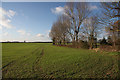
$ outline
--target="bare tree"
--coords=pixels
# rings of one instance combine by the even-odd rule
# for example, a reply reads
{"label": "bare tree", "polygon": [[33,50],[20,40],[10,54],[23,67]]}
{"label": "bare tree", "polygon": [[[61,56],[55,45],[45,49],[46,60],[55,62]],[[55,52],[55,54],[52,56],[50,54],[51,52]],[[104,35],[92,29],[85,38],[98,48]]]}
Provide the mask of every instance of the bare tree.
{"label": "bare tree", "polygon": [[59,17],[57,21],[53,24],[50,34],[50,36],[53,40],[54,37],[56,43],[60,44],[60,46],[62,42],[63,42],[65,46],[66,40],[67,39],[69,38],[68,35],[69,37],[68,33],[70,26],[69,28],[70,25],[68,23],[69,20],[68,19],[66,16],[63,15]]}
{"label": "bare tree", "polygon": [[110,27],[106,27],[106,30],[109,34],[109,36],[112,36],[113,46],[115,47],[117,42],[119,38],[119,34],[118,36],[119,32],[118,34],[119,30],[118,32],[119,28],[118,21],[116,22],[113,24],[108,26]]}
{"label": "bare tree", "polygon": [[97,36],[99,35],[100,27],[97,25],[99,25],[98,22],[98,18],[96,16],[92,16],[84,20],[84,23],[82,29],[83,33],[82,31],[82,35],[86,37],[86,38],[89,43],[90,48],[91,50],[94,46],[95,44],[96,46],[97,40]]}
{"label": "bare tree", "polygon": [[78,41],[78,36],[81,26],[82,23],[84,19],[86,19],[90,13],[90,9],[89,8],[88,3],[83,2],[80,2],[76,3],[67,3],[67,5],[65,7],[65,14],[70,18],[71,26],[70,34],[73,36],[73,41],[79,42]]}
{"label": "bare tree", "polygon": [[55,26],[57,26],[55,22],[52,26],[51,33],[50,31],[49,35],[53,41],[53,45],[55,45],[57,41],[56,42],[57,36],[57,27]]}
{"label": "bare tree", "polygon": [[[119,21],[120,15],[120,2],[102,2],[101,4],[103,9],[102,10],[103,15],[102,15],[100,19],[101,21],[100,22],[105,25],[107,33],[108,31],[109,33],[112,37],[114,48],[116,45],[116,40],[117,42],[119,38],[120,40],[120,24],[119,26],[120,20]],[[118,22],[117,24],[116,26],[116,22]]]}

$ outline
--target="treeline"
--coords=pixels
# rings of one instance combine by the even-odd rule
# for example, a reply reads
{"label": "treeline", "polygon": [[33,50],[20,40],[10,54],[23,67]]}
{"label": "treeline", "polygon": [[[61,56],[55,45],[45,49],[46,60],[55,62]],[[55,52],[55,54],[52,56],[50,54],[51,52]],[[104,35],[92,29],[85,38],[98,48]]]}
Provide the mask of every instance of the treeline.
{"label": "treeline", "polygon": [[[64,7],[64,14],[60,15],[57,20],[57,21],[53,23],[51,31],[49,35],[53,41],[53,45],[65,45],[69,43],[70,42],[72,42],[72,45],[76,47],[83,47],[93,49],[91,48],[97,47],[97,43],[101,41],[101,43],[104,43],[104,40],[105,38],[102,40],[98,40],[99,37],[101,36],[106,37],[107,38],[107,44],[109,44],[115,47],[117,46],[115,45],[120,45],[119,43],[120,41],[120,19],[119,21],[120,13],[120,2],[103,2],[99,3],[101,8],[100,7],[101,14],[95,13],[94,11],[96,10],[91,10],[90,7],[91,6],[90,3],[86,2],[79,2],[75,3],[73,2],[69,2],[71,3],[66,3],[66,5]],[[104,35],[105,34],[107,35]]]}

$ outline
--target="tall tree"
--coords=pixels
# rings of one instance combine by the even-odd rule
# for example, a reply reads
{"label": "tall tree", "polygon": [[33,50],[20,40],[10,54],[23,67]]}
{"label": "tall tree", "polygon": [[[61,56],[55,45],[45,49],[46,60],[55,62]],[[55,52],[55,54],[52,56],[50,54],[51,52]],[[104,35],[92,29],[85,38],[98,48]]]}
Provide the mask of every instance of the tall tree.
{"label": "tall tree", "polygon": [[[113,43],[114,47],[116,46],[116,40],[117,42],[119,38],[120,40],[120,24],[119,26],[120,19],[119,21],[120,15],[120,1],[118,2],[103,2],[101,3],[102,7],[102,9],[103,13],[102,11],[103,15],[101,16],[101,20],[100,18],[102,25],[103,23],[106,27],[107,32],[111,33],[109,34],[112,35]],[[118,22],[117,26],[116,23],[116,22]]]}
{"label": "tall tree", "polygon": [[90,13],[90,9],[89,8],[88,3],[82,2],[75,3],[71,2],[70,3],[67,3],[66,7],[65,5],[65,13],[70,19],[71,25],[71,29],[72,29],[71,33],[73,36],[73,41],[79,42],[78,41],[78,36],[81,26],[81,25],[85,18],[86,19]]}

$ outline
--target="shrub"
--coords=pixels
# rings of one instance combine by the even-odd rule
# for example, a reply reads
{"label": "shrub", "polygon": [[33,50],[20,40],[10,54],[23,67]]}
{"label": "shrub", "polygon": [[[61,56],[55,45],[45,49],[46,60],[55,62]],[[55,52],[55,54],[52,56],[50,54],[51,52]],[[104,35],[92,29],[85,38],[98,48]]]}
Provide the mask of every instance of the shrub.
{"label": "shrub", "polygon": [[83,40],[79,41],[79,47],[82,48],[89,49],[89,46],[87,41],[81,41]]}

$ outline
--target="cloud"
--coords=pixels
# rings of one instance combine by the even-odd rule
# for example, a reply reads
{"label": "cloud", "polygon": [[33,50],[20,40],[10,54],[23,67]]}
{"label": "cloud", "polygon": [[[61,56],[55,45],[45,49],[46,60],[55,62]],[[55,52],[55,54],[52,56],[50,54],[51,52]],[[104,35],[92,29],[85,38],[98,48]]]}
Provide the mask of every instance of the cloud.
{"label": "cloud", "polygon": [[17,32],[21,34],[21,35],[25,35],[26,33],[26,31],[24,30],[18,30]]}
{"label": "cloud", "polygon": [[90,6],[89,9],[92,10],[98,9],[98,7],[94,5],[95,6]]}
{"label": "cloud", "polygon": [[23,36],[24,34],[24,37],[31,36],[31,33],[28,31],[21,29],[17,31],[19,34]]}
{"label": "cloud", "polygon": [[53,8],[51,9],[52,13],[57,14],[63,14],[64,12],[64,7],[58,6],[60,7]]}
{"label": "cloud", "polygon": [[6,18],[5,18],[3,15],[2,20],[0,23],[1,27],[10,28],[14,27],[10,24],[11,20]]}
{"label": "cloud", "polygon": [[49,38],[49,34],[51,31],[52,30],[47,30],[46,35],[47,38]]}
{"label": "cloud", "polygon": [[40,34],[40,33],[36,35],[36,38],[35,36],[34,41],[37,41],[45,42],[49,41],[47,42],[51,41],[51,40],[49,36],[49,32],[52,30],[46,30],[44,34]]}
{"label": "cloud", "polygon": [[11,18],[17,13],[15,11],[11,10],[5,11],[7,10],[4,10],[1,6],[0,8],[0,12],[3,16],[7,16],[7,17]]}
{"label": "cloud", "polygon": [[7,11],[5,11],[1,6],[0,9],[0,13],[3,15],[7,15]]}
{"label": "cloud", "polygon": [[11,22],[11,18],[17,13],[15,11],[11,10],[5,11],[7,10],[4,10],[1,6],[0,8],[0,20],[3,20],[1,21],[0,22],[0,26],[3,27],[7,28],[11,28],[14,27],[10,24]]}
{"label": "cloud", "polygon": [[39,34],[36,35],[36,37],[44,37],[44,35],[39,33]]}
{"label": "cloud", "polygon": [[9,10],[7,15],[8,15],[9,18],[11,18],[17,13],[11,10]]}

